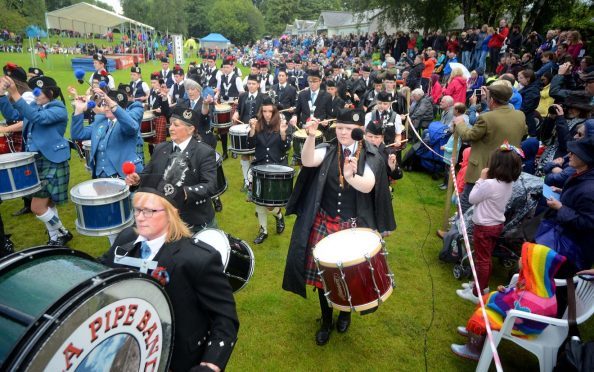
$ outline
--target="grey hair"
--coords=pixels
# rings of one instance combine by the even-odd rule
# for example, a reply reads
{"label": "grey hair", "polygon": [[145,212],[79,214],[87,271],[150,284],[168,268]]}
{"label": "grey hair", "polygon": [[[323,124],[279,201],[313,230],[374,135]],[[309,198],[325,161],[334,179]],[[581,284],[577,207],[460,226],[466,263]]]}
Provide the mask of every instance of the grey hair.
{"label": "grey hair", "polygon": [[198,89],[201,94],[202,90],[202,89],[201,85],[197,82],[191,79],[186,79],[184,82],[184,87],[186,91],[190,89]]}
{"label": "grey hair", "polygon": [[424,96],[425,93],[424,92],[422,88],[418,88],[414,89],[411,93],[412,96]]}
{"label": "grey hair", "polygon": [[454,103],[453,97],[447,95],[442,97],[442,101],[444,101],[449,105],[447,106],[452,106]]}

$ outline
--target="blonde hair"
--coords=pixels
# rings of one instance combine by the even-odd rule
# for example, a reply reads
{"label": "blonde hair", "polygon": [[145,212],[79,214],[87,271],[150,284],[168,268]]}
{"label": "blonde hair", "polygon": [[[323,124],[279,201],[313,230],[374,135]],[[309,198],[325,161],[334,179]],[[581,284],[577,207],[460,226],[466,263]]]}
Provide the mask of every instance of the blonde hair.
{"label": "blonde hair", "polygon": [[448,83],[452,81],[453,79],[454,78],[458,76],[463,76],[463,70],[459,67],[454,67],[451,72],[449,79],[448,78]]}
{"label": "blonde hair", "polygon": [[192,234],[186,223],[181,220],[178,209],[173,206],[168,200],[156,194],[145,192],[136,192],[133,199],[134,203],[142,204],[150,200],[158,200],[163,206],[164,211],[166,214],[169,225],[165,241],[168,243],[173,241],[177,241],[185,237],[191,237]]}

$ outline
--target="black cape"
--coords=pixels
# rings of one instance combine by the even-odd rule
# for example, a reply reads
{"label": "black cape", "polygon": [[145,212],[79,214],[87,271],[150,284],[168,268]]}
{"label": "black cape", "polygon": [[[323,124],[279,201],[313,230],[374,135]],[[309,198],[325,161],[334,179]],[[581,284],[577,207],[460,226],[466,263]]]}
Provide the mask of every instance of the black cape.
{"label": "black cape", "polygon": [[[329,167],[336,152],[337,145],[325,143],[317,147],[327,147],[326,155],[320,166],[315,168],[303,167],[299,175],[293,192],[286,208],[286,215],[296,214],[297,218],[293,230],[287,257],[282,287],[305,298],[306,294],[305,272],[307,243],[315,217],[320,207]],[[366,194],[357,192],[357,226],[371,228],[381,233],[395,230],[396,224],[392,207],[387,174],[383,158],[374,146],[363,140],[364,146],[359,157],[357,174],[362,175],[367,162],[375,176],[376,184],[373,190]]]}

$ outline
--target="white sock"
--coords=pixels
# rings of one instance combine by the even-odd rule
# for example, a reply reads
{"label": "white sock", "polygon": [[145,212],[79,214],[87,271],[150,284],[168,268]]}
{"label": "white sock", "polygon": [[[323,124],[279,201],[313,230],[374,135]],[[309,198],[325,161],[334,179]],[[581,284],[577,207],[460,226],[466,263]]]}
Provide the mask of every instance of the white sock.
{"label": "white sock", "polygon": [[58,210],[56,206],[55,205],[49,208],[51,208],[51,209],[58,218],[59,218]]}
{"label": "white sock", "polygon": [[276,207],[271,211],[270,211],[272,214],[278,218],[281,218],[282,216],[281,210],[280,207]]}
{"label": "white sock", "polygon": [[256,206],[256,210],[259,223],[263,231],[263,232],[267,234],[267,208],[263,206]]}
{"label": "white sock", "polygon": [[63,226],[58,216],[54,212],[52,208],[48,208],[48,210],[43,214],[36,217],[40,220],[45,224],[49,234],[51,240],[55,240],[60,235],[59,230]]}
{"label": "white sock", "polygon": [[247,186],[248,182],[248,173],[250,165],[250,161],[248,160],[241,159],[240,161],[242,169],[242,171],[244,179],[244,182]]}
{"label": "white sock", "polygon": [[112,234],[107,236],[109,240],[110,244],[110,248],[113,245],[118,235],[119,234]]}

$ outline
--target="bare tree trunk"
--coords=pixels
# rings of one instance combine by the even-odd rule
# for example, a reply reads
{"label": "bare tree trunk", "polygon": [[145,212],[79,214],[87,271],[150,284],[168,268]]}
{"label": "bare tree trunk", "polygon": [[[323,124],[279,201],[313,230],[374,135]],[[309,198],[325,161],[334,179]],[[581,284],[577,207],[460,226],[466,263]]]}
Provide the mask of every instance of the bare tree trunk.
{"label": "bare tree trunk", "polygon": [[539,1],[535,2],[531,10],[529,18],[523,31],[524,35],[528,34],[532,29],[536,20],[538,17],[544,5],[545,1],[546,0],[537,0]]}
{"label": "bare tree trunk", "polygon": [[464,25],[463,29],[466,29],[470,24],[471,9],[471,5],[472,5],[470,0],[463,0],[462,2],[464,21]]}

